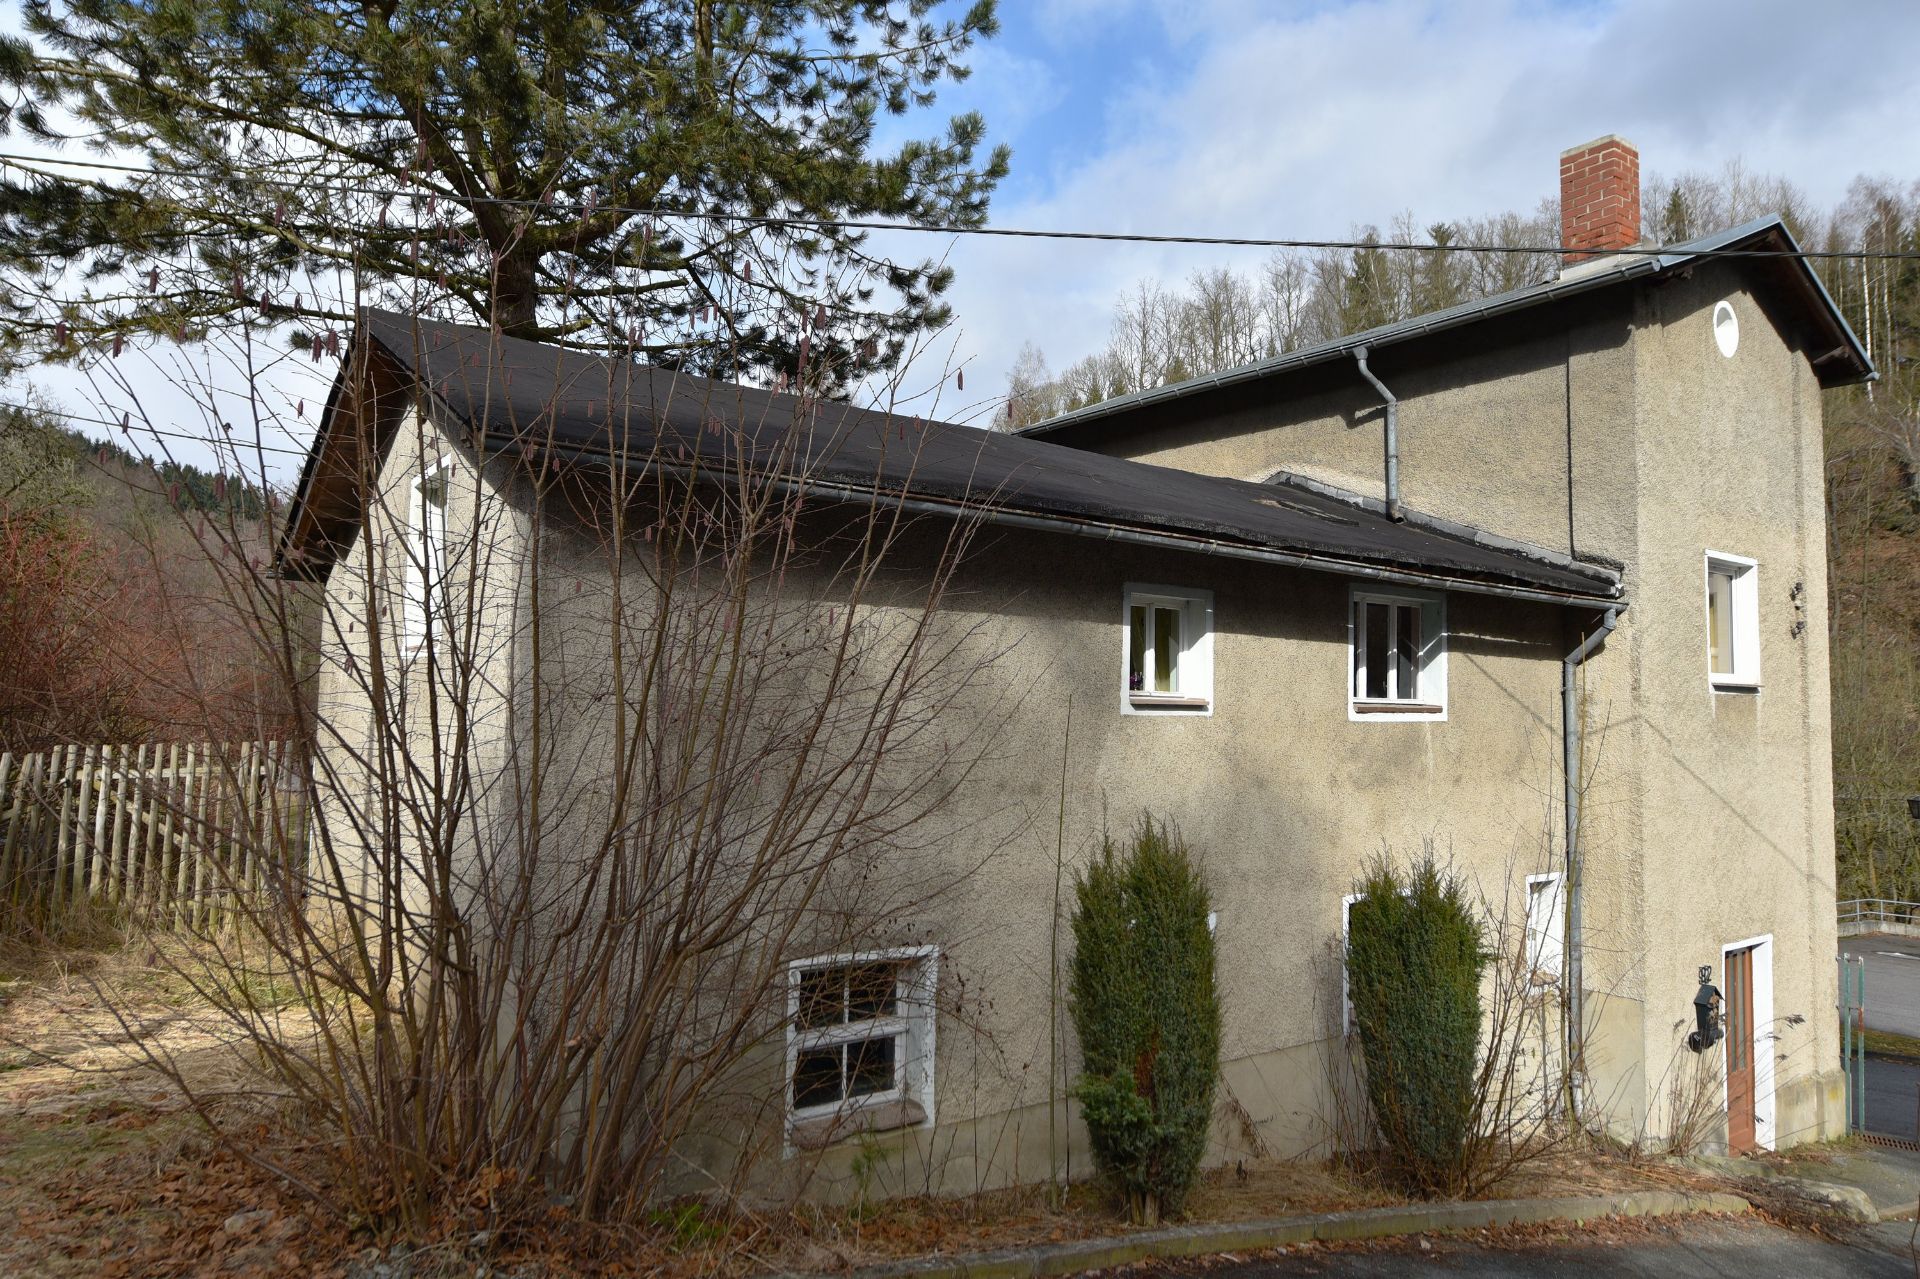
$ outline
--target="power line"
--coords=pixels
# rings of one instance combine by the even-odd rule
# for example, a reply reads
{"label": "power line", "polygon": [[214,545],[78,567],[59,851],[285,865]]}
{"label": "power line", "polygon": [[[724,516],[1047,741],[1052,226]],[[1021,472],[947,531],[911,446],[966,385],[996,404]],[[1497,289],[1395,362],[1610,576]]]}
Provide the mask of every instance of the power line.
{"label": "power line", "polygon": [[[1401,241],[1316,239],[1040,229],[712,212],[603,204],[580,205],[580,216],[612,212],[635,217],[720,223],[737,226],[791,227],[821,230],[886,231],[999,238],[1308,250],[1377,250],[1431,253],[1524,255],[1649,256],[1669,247],[1598,248],[1502,244],[1442,244]],[[1688,257],[1744,259],[1777,258],[1812,260],[1920,260],[1920,250],[1812,250],[1804,249],[1687,249]],[[392,200],[417,199],[428,193],[465,206],[481,205],[527,209],[553,209],[551,200],[465,194],[444,184],[429,192],[356,183],[336,183],[334,190]],[[194,171],[0,152],[0,164],[40,177],[56,177],[35,166],[54,165],[146,176],[204,178]],[[309,190],[312,182],[256,176],[248,179],[261,186],[288,191]],[[407,231],[405,224],[391,230]]]}
{"label": "power line", "polygon": [[161,429],[143,424],[135,425],[123,419],[99,418],[31,404],[0,404],[0,411],[14,411],[59,419],[79,424],[104,427],[119,431],[130,437],[155,436],[192,442],[215,450],[230,449],[241,455],[257,451],[302,458],[307,457],[307,451],[270,445]]}

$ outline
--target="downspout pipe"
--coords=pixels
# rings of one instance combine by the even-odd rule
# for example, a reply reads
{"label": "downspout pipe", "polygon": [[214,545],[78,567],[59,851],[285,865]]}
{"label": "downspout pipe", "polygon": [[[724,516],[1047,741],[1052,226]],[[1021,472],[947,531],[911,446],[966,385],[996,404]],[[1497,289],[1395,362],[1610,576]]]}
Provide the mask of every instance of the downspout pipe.
{"label": "downspout pipe", "polygon": [[1361,345],[1354,348],[1353,353],[1358,371],[1385,400],[1385,513],[1390,520],[1400,523],[1404,518],[1400,506],[1398,439],[1398,400],[1370,369],[1368,363],[1369,347]]}
{"label": "downspout pipe", "polygon": [[1577,670],[1604,642],[1617,625],[1620,609],[1609,607],[1601,617],[1597,628],[1563,659],[1562,685],[1563,777],[1565,792],[1565,874],[1568,906],[1567,931],[1567,971],[1568,995],[1566,1027],[1567,1065],[1573,1079],[1577,1104],[1579,1072],[1584,1069],[1583,930],[1582,916],[1584,868],[1580,848],[1581,786],[1580,774],[1581,732],[1577,693]]}

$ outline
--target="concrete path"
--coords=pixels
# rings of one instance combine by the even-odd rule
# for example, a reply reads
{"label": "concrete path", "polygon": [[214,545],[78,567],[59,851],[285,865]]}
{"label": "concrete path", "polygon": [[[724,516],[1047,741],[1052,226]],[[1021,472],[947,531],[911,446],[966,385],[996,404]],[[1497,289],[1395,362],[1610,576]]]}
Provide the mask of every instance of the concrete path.
{"label": "concrete path", "polygon": [[1920,938],[1867,934],[1840,939],[1842,954],[1864,957],[1866,964],[1866,1023],[1872,1029],[1920,1037]]}
{"label": "concrete path", "polygon": [[[1423,1275],[1526,1279],[1536,1276],[1620,1276],[1670,1279],[1913,1279],[1917,1269],[1908,1248],[1911,1223],[1893,1223],[1850,1231],[1844,1243],[1741,1218],[1689,1218],[1624,1233],[1605,1225],[1544,1242],[1505,1244],[1435,1237],[1424,1250],[1418,1240],[1343,1250],[1316,1249],[1246,1261],[1217,1261],[1204,1268],[1205,1279],[1262,1279],[1299,1275],[1367,1277]],[[1157,1263],[1134,1273],[1160,1277],[1203,1273],[1196,1263]]]}

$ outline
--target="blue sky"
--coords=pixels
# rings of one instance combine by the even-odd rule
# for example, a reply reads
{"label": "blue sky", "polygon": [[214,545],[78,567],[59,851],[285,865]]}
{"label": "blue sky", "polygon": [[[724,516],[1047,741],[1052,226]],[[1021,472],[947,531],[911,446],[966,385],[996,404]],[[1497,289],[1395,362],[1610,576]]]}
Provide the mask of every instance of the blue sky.
{"label": "blue sky", "polygon": [[[1793,179],[1819,208],[1836,203],[1858,173],[1920,179],[1920,79],[1908,65],[1920,41],[1920,2],[1904,0],[1596,0],[1319,0],[1001,0],[1002,34],[971,52],[972,79],[944,89],[931,113],[886,123],[889,140],[937,131],[952,111],[979,109],[994,139],[1013,146],[1013,170],[993,202],[998,226],[1333,239],[1408,210],[1427,222],[1532,207],[1555,191],[1559,151],[1604,133],[1622,133],[1639,147],[1645,175],[1719,169],[1730,160]],[[950,360],[967,368],[964,396],[945,378],[941,416],[986,416],[1023,341],[1037,340],[1056,370],[1103,343],[1116,298],[1143,278],[1177,283],[1199,268],[1258,261],[1261,251],[906,236],[880,241],[904,256],[944,256],[956,267],[955,326],[913,372],[930,382]],[[125,397],[62,377],[48,384],[72,409]],[[155,397],[182,371],[168,365],[130,376]],[[302,366],[296,395],[320,396],[331,367]],[[230,386],[240,371],[217,363],[198,370],[210,384]]]}
{"label": "blue sky", "polygon": [[[1622,133],[1640,148],[1644,175],[1720,169],[1729,161],[1793,179],[1819,207],[1835,204],[1858,173],[1920,179],[1920,81],[1909,65],[1920,39],[1920,3],[1854,0],[1817,7],[1800,0],[1369,0],[1298,3],[1269,0],[1002,0],[1002,34],[973,51],[974,78],[943,93],[934,113],[975,108],[1014,150],[1013,171],[994,201],[992,221],[1006,226],[1327,238],[1410,211],[1426,222],[1533,207],[1556,191],[1559,151],[1605,133]],[[933,247],[919,239],[919,252],[945,251],[956,268],[954,358],[968,362],[967,395],[1003,392],[1005,372],[1024,339],[1038,340],[1056,370],[1103,342],[1114,300],[1141,278],[1177,282],[1196,269],[1264,256],[1210,249],[965,240]]]}

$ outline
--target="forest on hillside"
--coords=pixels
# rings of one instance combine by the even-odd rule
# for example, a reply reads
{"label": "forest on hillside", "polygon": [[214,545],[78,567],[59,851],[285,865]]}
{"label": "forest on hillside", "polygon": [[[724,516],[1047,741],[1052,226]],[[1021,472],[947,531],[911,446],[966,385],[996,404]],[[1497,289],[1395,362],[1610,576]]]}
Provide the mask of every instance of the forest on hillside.
{"label": "forest on hillside", "polygon": [[[1880,369],[1879,383],[1825,393],[1837,849],[1840,896],[1920,900],[1920,824],[1909,815],[1907,798],[1920,795],[1920,259],[1845,257],[1814,264]],[[1000,427],[1015,429],[1100,400],[1245,364],[1386,323],[1542,281],[1559,269],[1553,253],[1438,252],[1388,247],[1395,244],[1498,245],[1550,249],[1559,245],[1559,206],[1550,199],[1535,210],[1423,225],[1412,213],[1354,230],[1355,249],[1274,253],[1253,270],[1201,269],[1175,285],[1143,280],[1117,301],[1108,343],[1052,373],[1045,352],[1029,341],[1011,371]],[[1819,209],[1789,181],[1731,165],[1720,172],[1649,179],[1642,192],[1645,239],[1667,245],[1778,212],[1805,249],[1842,253],[1920,252],[1920,184],[1859,177],[1837,208]]]}
{"label": "forest on hillside", "polygon": [[29,752],[61,743],[105,744],[173,740],[257,740],[282,738],[290,729],[290,696],[261,655],[257,602],[249,599],[257,566],[232,564],[233,548],[254,547],[264,556],[267,492],[244,480],[87,438],[41,407],[16,405],[0,409],[0,654],[0,751]]}

